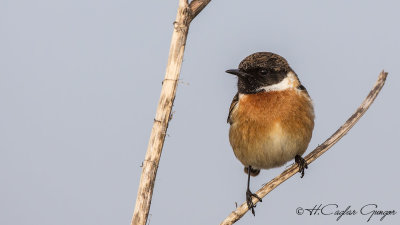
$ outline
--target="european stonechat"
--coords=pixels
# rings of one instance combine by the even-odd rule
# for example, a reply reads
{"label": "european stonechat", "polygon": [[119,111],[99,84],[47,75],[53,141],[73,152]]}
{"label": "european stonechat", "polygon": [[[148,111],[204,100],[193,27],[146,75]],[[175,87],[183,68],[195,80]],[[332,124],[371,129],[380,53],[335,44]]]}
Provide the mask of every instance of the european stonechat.
{"label": "european stonechat", "polygon": [[311,139],[314,126],[314,113],[312,101],[305,87],[301,84],[297,75],[284,58],[276,54],[268,52],[259,52],[250,55],[240,62],[238,69],[227,70],[226,72],[238,76],[238,91],[232,100],[227,121],[230,125],[229,138],[234,153],[237,158],[244,166],[244,172],[248,174],[246,197],[248,207],[255,214],[252,197],[262,199],[250,191],[250,176],[256,176],[260,173],[260,169],[268,169],[281,166],[294,158],[299,167],[302,178],[308,163],[301,157],[306,150]]}

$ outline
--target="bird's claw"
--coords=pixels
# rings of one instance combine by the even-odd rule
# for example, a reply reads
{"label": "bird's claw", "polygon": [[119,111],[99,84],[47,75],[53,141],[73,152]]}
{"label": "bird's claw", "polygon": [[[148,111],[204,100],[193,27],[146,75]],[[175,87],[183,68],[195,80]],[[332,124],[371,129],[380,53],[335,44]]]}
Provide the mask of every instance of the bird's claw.
{"label": "bird's claw", "polygon": [[249,190],[247,190],[246,193],[246,200],[248,208],[251,209],[252,214],[255,216],[255,212],[254,208],[256,207],[256,204],[253,203],[252,198],[253,197],[257,198],[261,203],[262,201],[262,199],[257,195],[253,193]]}
{"label": "bird's claw", "polygon": [[300,156],[301,155],[296,155],[295,158],[295,162],[298,164],[299,168],[299,173],[301,173],[301,178],[305,177],[304,176],[304,173],[305,169],[308,169],[308,165],[305,159]]}

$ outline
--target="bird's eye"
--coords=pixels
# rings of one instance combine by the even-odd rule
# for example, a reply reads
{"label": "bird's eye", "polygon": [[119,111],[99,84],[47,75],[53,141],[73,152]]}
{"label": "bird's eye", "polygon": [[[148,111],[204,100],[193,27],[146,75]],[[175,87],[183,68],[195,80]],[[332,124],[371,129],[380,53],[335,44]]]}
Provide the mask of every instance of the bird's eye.
{"label": "bird's eye", "polygon": [[261,73],[259,74],[266,75],[267,74],[267,70],[263,69],[262,68],[259,72]]}

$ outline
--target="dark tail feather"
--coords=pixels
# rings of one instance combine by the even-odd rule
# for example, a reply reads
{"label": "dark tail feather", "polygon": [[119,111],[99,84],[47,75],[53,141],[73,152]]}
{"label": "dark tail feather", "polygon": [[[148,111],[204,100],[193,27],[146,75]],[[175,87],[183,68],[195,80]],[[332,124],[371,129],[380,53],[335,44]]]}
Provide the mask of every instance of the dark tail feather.
{"label": "dark tail feather", "polygon": [[[250,171],[250,175],[253,176],[257,176],[260,172],[260,170],[258,169],[251,168]],[[248,173],[248,167],[244,167],[244,171],[247,175]]]}

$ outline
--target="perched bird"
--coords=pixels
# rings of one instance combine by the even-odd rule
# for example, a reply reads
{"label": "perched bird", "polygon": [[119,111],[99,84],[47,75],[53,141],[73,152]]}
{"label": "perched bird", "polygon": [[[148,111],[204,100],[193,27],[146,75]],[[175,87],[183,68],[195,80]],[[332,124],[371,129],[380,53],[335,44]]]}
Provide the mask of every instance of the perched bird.
{"label": "perched bird", "polygon": [[261,169],[268,169],[281,166],[294,158],[299,167],[302,178],[308,163],[301,157],[308,147],[314,126],[314,112],[312,102],[306,89],[300,82],[297,75],[292,69],[284,58],[271,52],[259,52],[248,56],[240,63],[238,69],[230,69],[225,72],[238,76],[238,91],[232,100],[227,121],[230,125],[229,138],[234,153],[237,158],[244,166],[244,170],[248,175],[246,199],[249,208],[255,216],[253,197],[262,199],[250,191],[250,176],[257,176]]}

